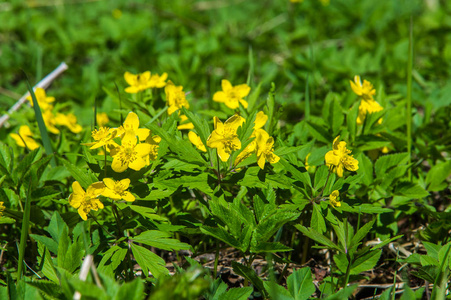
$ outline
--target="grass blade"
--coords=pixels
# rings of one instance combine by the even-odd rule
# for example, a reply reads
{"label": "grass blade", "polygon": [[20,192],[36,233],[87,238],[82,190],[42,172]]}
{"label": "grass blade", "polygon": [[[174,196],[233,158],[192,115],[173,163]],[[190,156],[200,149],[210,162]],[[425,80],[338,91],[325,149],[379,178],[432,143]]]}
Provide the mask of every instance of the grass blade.
{"label": "grass blade", "polygon": [[31,205],[31,192],[32,182],[32,178],[30,175],[30,178],[27,195],[25,203],[25,208],[24,208],[22,225],[20,241],[19,248],[19,256],[17,274],[17,281],[18,283],[21,279],[23,274],[22,273],[24,262],[24,258],[26,243],[28,235],[29,224]]}
{"label": "grass blade", "polygon": [[[407,141],[408,163],[410,166],[411,162],[411,158],[412,136],[412,79],[413,57],[413,20],[411,15],[410,22],[409,43],[408,54],[407,77],[407,100],[406,98],[407,104],[406,113]],[[412,178],[411,168],[408,168],[408,178],[410,182]]]}
{"label": "grass blade", "polygon": [[[33,102],[33,106],[35,113],[35,115],[38,125],[45,151],[47,155],[52,156],[53,152],[49,136],[45,125],[39,105],[32,87],[31,86],[27,77],[27,87],[32,98]],[[50,163],[52,167],[56,167],[56,162],[53,156],[50,162]]]}

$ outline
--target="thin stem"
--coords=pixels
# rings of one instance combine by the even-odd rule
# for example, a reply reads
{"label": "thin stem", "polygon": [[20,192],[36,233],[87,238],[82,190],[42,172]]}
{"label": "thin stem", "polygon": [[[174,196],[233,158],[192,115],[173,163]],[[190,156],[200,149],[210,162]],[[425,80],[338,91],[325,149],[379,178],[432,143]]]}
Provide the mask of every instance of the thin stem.
{"label": "thin stem", "polygon": [[118,217],[118,213],[117,208],[114,202],[112,204],[112,208],[113,214],[115,218],[118,231],[118,235],[119,237],[123,236],[123,231],[122,233],[121,225],[120,221]]}
{"label": "thin stem", "polygon": [[28,235],[29,223],[31,207],[31,185],[32,187],[31,175],[30,177],[28,189],[25,205],[25,209],[23,215],[23,219],[22,224],[20,241],[19,248],[19,256],[17,274],[17,284],[22,278],[22,274],[26,244],[27,239]]}
{"label": "thin stem", "polygon": [[216,245],[216,250],[214,266],[214,278],[216,278],[217,274],[217,270],[219,258],[219,243],[217,240]]}
{"label": "thin stem", "polygon": [[117,239],[117,237],[109,232],[104,226],[99,223],[94,215],[91,215],[92,218],[102,229],[103,230],[109,235],[112,237],[115,237],[113,238]]}
{"label": "thin stem", "polygon": [[[408,54],[407,77],[407,106],[406,110],[407,140],[408,164],[411,165],[411,158],[412,136],[412,79],[413,57],[413,20],[411,15],[410,21],[409,44]],[[412,178],[411,168],[408,168],[408,178],[410,182]]]}
{"label": "thin stem", "polygon": [[104,145],[104,178],[108,177],[107,176],[107,152],[106,145]]}

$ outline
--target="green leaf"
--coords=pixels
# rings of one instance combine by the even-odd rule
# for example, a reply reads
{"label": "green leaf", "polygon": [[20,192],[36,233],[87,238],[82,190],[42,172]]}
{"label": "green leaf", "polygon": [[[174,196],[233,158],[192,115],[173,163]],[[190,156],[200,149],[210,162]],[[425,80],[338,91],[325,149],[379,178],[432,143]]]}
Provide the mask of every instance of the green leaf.
{"label": "green leaf", "polygon": [[347,115],[346,122],[347,120],[347,125],[349,133],[350,139],[352,141],[354,141],[356,137],[357,119],[359,107],[359,103],[355,103],[350,110]]}
{"label": "green leaf", "polygon": [[61,288],[59,284],[54,282],[44,280],[40,280],[38,281],[26,281],[26,284],[34,287],[38,289],[41,293],[45,295],[51,299],[61,299],[63,295],[62,294]]}
{"label": "green leaf", "polygon": [[201,166],[208,166],[208,164],[190,142],[182,139],[176,135],[169,135],[168,132],[159,127],[154,124],[149,124],[148,128],[152,130],[152,132],[158,135],[167,142],[171,150],[178,155],[180,160]]}
{"label": "green leaf", "polygon": [[135,242],[142,243],[153,247],[169,251],[176,251],[184,249],[186,250],[191,248],[191,246],[176,239],[173,239],[169,233],[155,230],[148,230],[131,239]]}
{"label": "green leaf", "polygon": [[316,191],[320,190],[325,184],[329,173],[329,168],[325,165],[323,165],[316,169],[314,180],[314,187]]}
{"label": "green leaf", "polygon": [[429,171],[426,176],[426,185],[428,190],[434,192],[442,190],[442,186],[441,183],[446,180],[451,173],[451,160],[448,160],[448,161],[437,164],[432,167]]}
{"label": "green leaf", "polygon": [[281,158],[279,162],[284,166],[285,170],[289,172],[293,175],[294,179],[298,180],[305,184],[307,186],[311,187],[311,180],[309,175],[308,172],[302,172],[297,169],[291,164],[283,158]]}
{"label": "green leaf", "polygon": [[55,283],[59,284],[59,280],[56,273],[54,266],[49,250],[45,248],[42,259],[44,260],[44,261],[41,272],[49,279]]}
{"label": "green leaf", "polygon": [[[45,151],[48,156],[52,156],[53,154],[52,146],[50,140],[42,115],[39,105],[32,87],[31,86],[28,80],[26,81],[28,90],[32,98],[33,106],[35,114],[35,117],[38,124],[39,130],[41,135],[41,139],[43,143],[45,150]],[[56,163],[54,157],[52,157],[51,162],[52,167],[56,167]]]}
{"label": "green leaf", "polygon": [[160,257],[154,253],[147,249],[141,246],[131,243],[132,252],[137,262],[142,269],[143,273],[147,278],[149,275],[149,270],[154,277],[158,278],[165,275],[169,274],[169,270],[165,268],[165,261]]}
{"label": "green leaf", "polygon": [[30,234],[31,237],[35,240],[42,243],[45,247],[49,249],[52,253],[57,254],[58,252],[58,243],[52,239],[48,237],[34,234]]}
{"label": "green leaf", "polygon": [[237,239],[231,235],[224,229],[222,227],[218,227],[216,228],[207,226],[203,225],[205,226],[200,227],[200,229],[203,233],[214,237],[224,242],[230,246],[239,249],[243,248],[242,247],[241,243],[239,243]]}
{"label": "green leaf", "polygon": [[397,186],[394,192],[394,195],[398,195],[412,198],[417,199],[425,197],[429,195],[429,192],[428,192],[417,183],[407,182],[402,182],[397,185]]}
{"label": "green leaf", "polygon": [[[128,251],[126,248],[123,248],[117,245],[110,247],[102,256],[102,259],[99,264],[97,269],[101,272],[105,272],[112,275],[114,274],[114,272],[124,259]],[[110,261],[109,265],[106,263]]]}
{"label": "green leaf", "polygon": [[167,221],[167,218],[164,217],[156,213],[154,209],[142,206],[134,205],[131,205],[126,207],[129,207],[134,211],[138,213],[143,216],[152,220]]}
{"label": "green leaf", "polygon": [[368,234],[375,222],[375,220],[373,220],[371,221],[360,228],[352,238],[351,243],[352,244],[348,246],[351,247],[352,247],[358,243]]}
{"label": "green leaf", "polygon": [[404,291],[401,296],[400,299],[401,300],[408,300],[417,299],[415,294],[409,286],[410,285],[406,284],[404,286]]}
{"label": "green leaf", "polygon": [[315,203],[313,203],[312,217],[311,218],[310,227],[318,232],[322,234],[323,233],[326,231],[326,224],[324,218],[320,209],[320,206]]}
{"label": "green leaf", "polygon": [[344,115],[341,107],[335,95],[329,107],[329,120],[331,127],[333,136],[337,136],[339,133],[344,120]]}
{"label": "green leaf", "polygon": [[144,284],[143,284],[141,279],[137,278],[130,282],[127,282],[121,285],[115,296],[112,300],[120,300],[124,299],[131,300],[139,300],[144,299]]}
{"label": "green leaf", "polygon": [[390,154],[382,156],[377,160],[374,166],[375,173],[377,178],[382,178],[387,175],[387,171],[394,167],[398,166],[399,165],[406,164],[408,161],[408,153],[399,153],[395,154]]}
{"label": "green leaf", "polygon": [[244,287],[240,288],[232,288],[230,289],[226,292],[220,295],[219,294],[218,300],[247,300],[250,295],[251,295],[253,291],[253,287]]}
{"label": "green leaf", "polygon": [[383,251],[379,250],[372,250],[370,251],[364,255],[359,257],[354,261],[352,262],[351,267],[351,274],[359,274],[359,273],[367,271],[373,268],[377,263]]}
{"label": "green leaf", "polygon": [[82,169],[74,165],[65,159],[59,156],[58,160],[63,163],[63,164],[71,174],[74,178],[75,180],[79,182],[82,187],[86,190],[93,182],[90,177],[86,171],[86,169]]}
{"label": "green leaf", "polygon": [[268,293],[270,299],[279,300],[292,300],[296,299],[288,292],[288,290],[273,281],[264,281],[264,286],[266,290]]}
{"label": "green leaf", "polygon": [[287,279],[287,286],[288,290],[293,297],[297,300],[305,300],[309,298],[316,290],[315,286],[313,282],[311,271],[309,267],[304,267],[306,268],[299,269],[293,272]]}
{"label": "green leaf", "polygon": [[367,185],[368,187],[373,181],[373,167],[371,161],[367,156],[362,153],[361,154],[356,157],[355,157],[359,162],[359,169],[357,170],[357,174],[362,174],[363,183]]}
{"label": "green leaf", "polygon": [[[55,211],[52,216],[51,220],[47,229],[47,232],[49,232],[53,239],[56,243],[59,243],[59,240],[62,235],[62,234],[65,229],[67,233],[69,229],[67,225],[61,217],[57,210]],[[51,249],[50,250],[53,252]]]}
{"label": "green leaf", "polygon": [[281,252],[292,251],[293,249],[284,245],[279,242],[260,242],[255,246],[251,247],[250,252],[253,253],[272,253]]}
{"label": "green leaf", "polygon": [[358,285],[356,284],[354,285],[348,286],[334,294],[329,296],[326,298],[323,299],[325,300],[338,300],[349,299],[350,297],[353,293],[358,287]]}
{"label": "green leaf", "polygon": [[264,287],[263,281],[260,278],[253,269],[247,267],[237,262],[233,261],[232,262],[232,267],[234,272],[239,275],[249,280],[263,295],[267,299],[268,295]]}
{"label": "green leaf", "polygon": [[342,249],[332,242],[332,241],[315,230],[310,228],[308,229],[305,227],[298,224],[294,226],[305,235],[315,241],[329,248],[330,249],[334,249],[338,251],[342,251]]}

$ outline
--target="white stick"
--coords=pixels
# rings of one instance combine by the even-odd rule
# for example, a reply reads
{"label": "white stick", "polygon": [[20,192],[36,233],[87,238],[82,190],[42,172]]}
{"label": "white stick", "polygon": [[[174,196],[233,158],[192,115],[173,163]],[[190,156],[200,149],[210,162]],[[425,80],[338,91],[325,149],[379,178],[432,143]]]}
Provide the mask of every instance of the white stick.
{"label": "white stick", "polygon": [[[36,88],[41,88],[46,89],[56,78],[57,77],[66,70],[68,69],[68,67],[66,63],[62,62],[58,67],[39,82],[33,87],[33,90],[36,90]],[[31,94],[28,92],[22,96],[8,111],[7,114],[3,115],[0,119],[0,128],[3,126],[6,121],[10,118],[10,114],[11,114],[19,109],[24,102],[26,102],[26,98]]]}

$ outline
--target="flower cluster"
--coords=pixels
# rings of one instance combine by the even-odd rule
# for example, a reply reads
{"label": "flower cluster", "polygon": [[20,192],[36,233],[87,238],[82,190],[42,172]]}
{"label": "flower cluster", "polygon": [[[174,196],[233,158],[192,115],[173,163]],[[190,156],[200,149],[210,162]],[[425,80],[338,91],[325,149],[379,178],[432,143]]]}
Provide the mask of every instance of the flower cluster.
{"label": "flower cluster", "polygon": [[[48,97],[44,89],[40,88],[36,88],[34,92],[37,101],[41,111],[44,122],[48,131],[55,134],[59,134],[60,130],[55,126],[66,126],[72,133],[79,133],[82,131],[82,127],[77,123],[77,119],[75,115],[71,113],[67,114],[58,113],[54,114],[53,111],[53,103],[56,99],[53,97]],[[22,125],[19,129],[18,133],[10,133],[11,138],[13,139],[19,147],[23,147],[32,150],[36,149],[41,146],[33,139],[34,134],[28,125]],[[33,107],[33,101],[30,95],[26,98],[30,103]]]}
{"label": "flower cluster", "polygon": [[[364,121],[367,113],[372,114],[383,110],[383,108],[378,102],[374,100],[373,95],[375,95],[376,91],[373,86],[369,81],[365,80],[362,83],[359,76],[356,75],[354,78],[354,82],[350,81],[351,87],[355,94],[357,94],[361,99],[357,120],[357,124],[361,125]],[[378,124],[382,123],[382,119],[378,119]]]}
{"label": "flower cluster", "polygon": [[250,138],[254,138],[242,152],[240,153],[235,161],[235,165],[237,165],[245,159],[254,153],[257,155],[257,162],[260,168],[263,169],[266,161],[270,162],[272,164],[277,163],[281,158],[274,154],[274,140],[263,128],[268,120],[268,116],[264,114],[265,113],[261,111],[257,113],[257,115],[254,124],[253,132]]}
{"label": "flower cluster", "polygon": [[130,184],[130,179],[124,179],[119,181],[115,181],[110,178],[104,178],[102,182],[97,182],[90,185],[85,191],[77,181],[73,182],[72,186],[73,192],[69,197],[69,204],[73,207],[77,209],[79,214],[83,220],[87,221],[87,214],[92,210],[96,211],[104,208],[104,204],[99,200],[99,196],[103,196],[115,200],[120,200],[122,199],[128,202],[134,202],[136,197],[127,190]]}
{"label": "flower cluster", "polygon": [[[188,135],[190,141],[200,150],[206,152],[206,147],[217,149],[217,153],[221,161],[225,162],[229,160],[232,152],[242,149],[242,143],[238,136],[237,130],[247,120],[236,114],[222,123],[218,117],[214,117],[214,129],[208,138],[205,146],[201,140],[194,132],[190,131]],[[266,123],[268,118],[263,112],[259,112],[256,117],[254,124],[254,130],[251,136],[252,141],[240,153],[234,161],[234,165],[236,166],[249,156],[255,153],[257,156],[257,162],[260,168],[263,169],[267,160],[272,164],[277,162],[281,159],[274,153],[274,139],[262,128]]]}
{"label": "flower cluster", "polygon": [[[39,106],[41,109],[44,122],[47,128],[51,133],[58,134],[61,132],[56,126],[66,126],[71,132],[75,133],[79,133],[82,131],[82,127],[77,123],[77,119],[75,115],[71,113],[68,114],[56,113],[56,116],[53,112],[53,107],[52,103],[55,101],[55,97],[47,97],[45,90],[41,88],[37,88],[34,93]],[[31,104],[33,106],[32,96],[28,96],[27,99]]]}
{"label": "flower cluster", "polygon": [[326,164],[330,170],[337,174],[339,177],[343,177],[344,168],[350,171],[358,171],[358,160],[354,159],[352,155],[350,155],[351,151],[346,148],[346,142],[342,141],[339,141],[340,136],[337,136],[333,142],[333,150],[326,153],[325,158]]}
{"label": "flower cluster", "polygon": [[129,72],[125,72],[124,77],[125,81],[129,84],[129,87],[125,88],[125,92],[133,94],[152,88],[161,88],[166,86],[166,82],[168,75],[167,73],[163,73],[161,76],[157,74],[151,75],[151,71],[147,71],[139,74],[133,74]]}
{"label": "flower cluster", "polygon": [[[90,147],[91,149],[103,147],[105,151],[109,152],[113,160],[111,167],[114,171],[119,173],[123,172],[129,168],[138,171],[157,158],[159,146],[161,139],[158,135],[153,135],[149,129],[143,128],[139,128],[139,118],[134,112],[130,112],[122,125],[118,128],[113,128],[101,127],[91,132],[94,142],[82,144]],[[116,141],[116,138],[121,141]]]}

